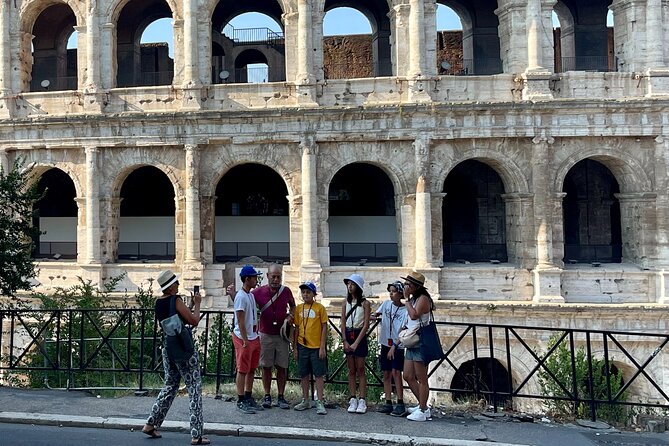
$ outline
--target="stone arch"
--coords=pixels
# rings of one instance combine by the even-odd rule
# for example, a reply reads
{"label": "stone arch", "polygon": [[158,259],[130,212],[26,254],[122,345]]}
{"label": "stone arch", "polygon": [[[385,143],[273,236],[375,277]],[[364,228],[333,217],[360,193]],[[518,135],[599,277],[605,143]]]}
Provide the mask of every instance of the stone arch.
{"label": "stone arch", "polygon": [[[204,4],[200,10],[199,20],[210,20],[213,14],[216,7],[221,0],[205,0]],[[281,9],[282,14],[287,14],[296,11],[297,7],[293,4],[294,0],[275,0],[278,4]],[[271,15],[269,16],[275,19],[283,28],[283,22],[282,17],[274,17]],[[247,11],[240,11],[239,14],[246,12],[252,12],[251,10]],[[254,7],[249,9],[255,9]]]}
{"label": "stone arch", "polygon": [[27,160],[33,164],[25,166],[23,170],[30,170],[31,172],[30,183],[31,185],[38,181],[41,176],[47,171],[53,168],[63,171],[72,181],[75,187],[76,195],[78,197],[84,197],[84,192],[80,178],[71,163],[50,163],[34,160],[33,161],[34,155],[30,155]]}
{"label": "stone arch", "polygon": [[587,159],[591,159],[599,162],[609,169],[619,184],[621,193],[644,192],[648,192],[652,191],[652,181],[648,176],[643,166],[636,160],[628,156],[617,149],[607,148],[594,149],[578,150],[561,162],[556,171],[553,184],[553,191],[561,191],[563,187],[564,181],[568,173],[574,165],[580,161]]}
{"label": "stone arch", "polygon": [[233,158],[228,158],[218,165],[212,166],[213,176],[206,186],[203,182],[203,190],[208,192],[210,196],[214,196],[218,185],[222,178],[234,167],[245,164],[258,164],[269,168],[278,173],[285,183],[289,196],[295,196],[300,184],[296,185],[292,182],[294,176],[291,170],[286,166],[279,163],[270,163],[268,159],[263,159],[255,158],[253,153],[247,153],[245,154],[239,154]]}
{"label": "stone arch", "polygon": [[[101,11],[102,23],[105,23],[105,17],[107,22],[117,24],[121,13],[126,5],[132,2],[142,0],[118,0],[115,2],[110,2],[107,6],[107,10]],[[181,7],[182,3],[174,0],[163,0],[168,6],[171,11],[173,20],[179,20],[183,18],[183,12]]]}
{"label": "stone arch", "polygon": [[483,163],[495,170],[502,180],[505,189],[505,193],[530,193],[529,181],[520,166],[511,158],[497,152],[487,149],[475,149],[462,153],[462,156],[452,160],[450,164],[444,163],[435,173],[433,177],[435,182],[434,186],[440,191],[450,171],[457,165],[464,161],[471,160],[475,160]]}
{"label": "stone arch", "polygon": [[326,166],[325,173],[319,179],[318,190],[318,194],[327,196],[330,185],[335,175],[344,167],[353,163],[365,163],[373,165],[381,169],[389,178],[393,185],[395,195],[408,194],[415,193],[416,184],[406,177],[398,164],[387,163],[387,159],[375,159],[371,157],[365,157],[355,158],[355,155],[349,155],[341,159],[337,159],[335,163]]}
{"label": "stone arch", "polygon": [[[179,177],[172,166],[163,163],[147,162],[140,162],[125,166],[120,169],[115,177],[111,182],[111,197],[115,198],[119,198],[121,189],[126,178],[134,171],[141,167],[150,166],[158,169],[165,174],[173,185],[175,196],[175,201],[180,201],[185,197],[181,182]],[[174,207],[178,210],[178,206]]]}
{"label": "stone arch", "polygon": [[75,16],[77,25],[81,25],[86,23],[86,19],[85,2],[70,0],[34,0],[23,3],[19,11],[20,23],[20,27],[21,31],[32,34],[34,25],[38,17],[49,7],[54,5],[63,4],[67,5],[73,12]]}

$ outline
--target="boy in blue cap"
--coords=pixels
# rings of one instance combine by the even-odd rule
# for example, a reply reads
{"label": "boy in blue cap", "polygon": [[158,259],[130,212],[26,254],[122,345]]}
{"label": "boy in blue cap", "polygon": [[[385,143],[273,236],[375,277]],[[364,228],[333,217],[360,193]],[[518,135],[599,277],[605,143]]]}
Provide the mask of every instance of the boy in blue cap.
{"label": "boy in blue cap", "polygon": [[258,405],[252,397],[252,393],[255,371],[259,364],[260,348],[260,341],[258,335],[258,324],[255,300],[251,292],[256,286],[260,272],[250,265],[246,265],[241,269],[240,276],[242,283],[242,288],[238,290],[234,299],[234,326],[232,339],[235,350],[237,370],[236,383],[238,398],[237,406],[242,413],[253,414],[257,411],[263,410],[262,406]]}
{"label": "boy in blue cap", "polygon": [[294,351],[295,359],[297,360],[303,395],[303,400],[293,408],[299,411],[311,408],[309,392],[309,377],[312,372],[316,382],[317,400],[315,401],[316,413],[324,416],[327,412],[323,404],[324,394],[324,376],[326,372],[326,348],[328,316],[324,306],[314,300],[318,288],[311,282],[304,282],[300,287],[303,303],[296,307],[295,316],[295,322],[294,343],[296,347]]}

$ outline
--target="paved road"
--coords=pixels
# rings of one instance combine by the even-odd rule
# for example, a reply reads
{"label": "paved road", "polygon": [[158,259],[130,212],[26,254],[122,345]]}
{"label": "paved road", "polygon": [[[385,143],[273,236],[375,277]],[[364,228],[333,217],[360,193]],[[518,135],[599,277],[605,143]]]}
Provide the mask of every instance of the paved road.
{"label": "paved road", "polygon": [[[9,424],[1,424],[0,429],[0,445],[43,446],[78,446],[85,445],[108,446],[181,446],[188,445],[190,439],[187,434],[172,432],[162,432],[163,438],[158,441],[154,441],[137,431],[132,432],[127,430],[44,426]],[[206,435],[212,442],[212,446],[350,446],[350,443],[338,442],[327,442],[310,440],[278,439],[247,437]]]}

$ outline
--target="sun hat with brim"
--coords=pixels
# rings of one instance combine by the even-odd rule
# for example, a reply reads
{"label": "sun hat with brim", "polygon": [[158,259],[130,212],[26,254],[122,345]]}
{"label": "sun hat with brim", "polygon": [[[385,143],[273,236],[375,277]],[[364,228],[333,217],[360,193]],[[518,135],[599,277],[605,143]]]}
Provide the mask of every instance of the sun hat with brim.
{"label": "sun hat with brim", "polygon": [[262,273],[258,271],[252,266],[250,265],[246,265],[241,269],[240,274],[239,274],[241,278],[246,277],[258,276]]}
{"label": "sun hat with brim", "polygon": [[344,279],[343,280],[346,285],[350,281],[354,282],[360,289],[362,291],[364,288],[364,279],[360,275],[353,273],[355,274],[352,274],[348,277]]}
{"label": "sun hat with brim", "polygon": [[395,287],[395,288],[400,294],[400,299],[404,297],[403,293],[404,291],[404,286],[402,282],[400,281],[396,281],[392,283],[388,283],[387,287],[387,291],[390,291],[390,287]]}
{"label": "sun hat with brim", "polygon": [[405,277],[401,277],[401,279],[408,281],[413,284],[420,287],[424,287],[425,281],[425,276],[422,274],[414,271],[410,273]]}
{"label": "sun hat with brim", "polygon": [[300,290],[307,289],[311,290],[314,294],[314,295],[317,294],[317,288],[315,284],[311,282],[305,282],[299,286]]}
{"label": "sun hat with brim", "polygon": [[161,291],[165,291],[167,289],[172,285],[178,281],[178,276],[170,270],[165,270],[167,271],[162,271],[159,275],[157,279],[158,284],[160,287]]}

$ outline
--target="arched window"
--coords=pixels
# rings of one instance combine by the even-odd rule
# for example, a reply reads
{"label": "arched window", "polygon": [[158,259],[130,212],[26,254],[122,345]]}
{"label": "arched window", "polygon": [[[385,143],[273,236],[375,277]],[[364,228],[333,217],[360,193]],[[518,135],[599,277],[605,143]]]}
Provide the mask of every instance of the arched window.
{"label": "arched window", "polygon": [[328,192],[329,210],[330,254],[332,262],[357,263],[364,264],[378,262],[398,262],[397,228],[393,185],[385,172],[374,165],[363,163],[354,163],[344,167],[334,175]]}
{"label": "arched window", "polygon": [[373,77],[375,63],[374,59],[372,27],[368,18],[358,10],[348,7],[338,7],[330,10],[326,13],[323,22],[323,28],[324,74],[326,79],[364,78]]}
{"label": "arched window", "polygon": [[173,260],[175,256],[175,199],[174,188],[167,175],[157,168],[152,166],[146,166],[138,168],[128,175],[121,188],[120,195],[121,201],[120,210],[119,239],[118,256],[119,260]]}
{"label": "arched window", "polygon": [[505,206],[502,196],[505,191],[500,177],[495,170],[480,161],[468,160],[459,164],[450,172],[445,181],[443,190],[445,194],[442,210],[443,226],[444,262],[507,262]]}
{"label": "arched window", "polygon": [[231,82],[250,83],[277,82],[286,80],[285,51],[285,42],[281,19],[282,10],[278,2],[253,2],[242,6],[229,0],[221,0],[215,8],[212,19],[212,83],[226,83]]}
{"label": "arched window", "polygon": [[30,86],[30,91],[63,90],[74,90],[78,89],[77,68],[76,30],[75,32],[76,18],[71,8],[64,3],[50,6],[39,15],[33,27],[32,55],[33,61]]}
{"label": "arched window", "polygon": [[565,256],[565,263],[599,262],[612,263],[620,263],[622,258],[622,249],[620,203],[614,195],[619,192],[619,184],[609,169],[597,161],[586,159],[574,165],[565,178],[563,188],[566,195],[563,201]]}
{"label": "arched window", "polygon": [[437,51],[438,73],[441,75],[463,75],[470,74],[471,64],[472,59],[471,54],[464,54],[463,41],[463,28],[461,19],[455,11],[447,6],[438,3],[436,19],[437,21]]}
{"label": "arched window", "polygon": [[220,180],[216,189],[215,220],[215,261],[220,262],[236,262],[246,257],[255,256],[267,261],[284,262],[290,259],[289,239],[290,235],[288,211],[287,188],[281,176],[269,167],[258,164],[243,164],[230,169]]}
{"label": "arched window", "polygon": [[117,87],[124,87],[170,85],[173,81],[174,70],[173,49],[173,30],[172,13],[167,3],[163,0],[150,0],[146,1],[132,0],[124,6],[119,16],[117,27]]}
{"label": "arched window", "polygon": [[37,249],[35,253],[36,258],[45,258],[58,260],[77,259],[77,222],[78,208],[75,200],[76,196],[76,190],[72,179],[60,169],[52,168],[41,175],[37,187],[43,198],[35,204],[35,214],[34,225],[40,229],[39,243],[36,243]]}

